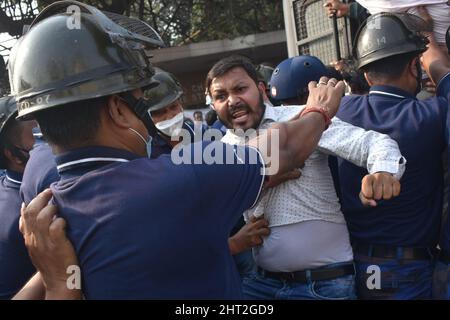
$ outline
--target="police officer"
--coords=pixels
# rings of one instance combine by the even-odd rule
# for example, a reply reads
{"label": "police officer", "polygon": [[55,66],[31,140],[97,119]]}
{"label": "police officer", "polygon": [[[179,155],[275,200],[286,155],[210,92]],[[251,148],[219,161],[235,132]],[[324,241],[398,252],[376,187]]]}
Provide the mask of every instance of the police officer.
{"label": "police officer", "polygon": [[49,187],[51,183],[59,180],[59,175],[56,167],[55,156],[53,153],[51,148],[41,136],[40,141],[36,143],[30,153],[30,157],[28,161],[23,174],[22,183],[20,187],[20,196],[23,202],[27,204],[42,191]]}
{"label": "police officer", "polygon": [[[158,130],[152,141],[152,145],[151,158],[157,158],[162,154],[166,154],[170,153],[173,147],[177,144],[182,141],[181,136],[182,128],[187,133],[187,137],[191,143],[195,141],[195,133],[192,124],[183,117],[183,108],[181,100],[183,93],[181,85],[174,75],[159,68],[155,68],[155,74],[152,78],[160,84],[156,87],[145,91],[145,98],[152,107],[149,110],[156,127]],[[196,140],[200,141],[202,132],[198,132],[200,137]]]}
{"label": "police officer", "polygon": [[[346,217],[354,250],[357,273],[357,288],[360,299],[430,299],[433,267],[433,255],[437,244],[440,227],[443,187],[443,172],[441,156],[445,146],[445,120],[448,103],[445,93],[450,91],[450,77],[445,76],[450,70],[447,66],[446,59],[435,55],[437,45],[430,34],[430,45],[427,51],[427,39],[419,32],[426,29],[423,19],[406,14],[379,13],[370,17],[357,33],[354,55],[370,86],[370,93],[366,96],[347,96],[343,98],[338,115],[340,119],[369,130],[375,130],[389,135],[398,142],[401,151],[408,161],[402,182],[402,192],[398,198],[386,202],[382,201],[369,208],[361,206],[358,199],[359,181],[366,172],[339,158],[339,173],[342,209]],[[422,79],[419,55],[423,52],[424,64],[432,80],[437,84],[437,97],[420,102],[415,96],[419,92]]]}
{"label": "police officer", "polygon": [[19,191],[25,166],[29,157],[29,153],[34,143],[34,138],[32,132],[32,128],[36,124],[32,121],[19,122],[14,119],[17,115],[17,109],[14,97],[9,96],[0,98],[0,168],[6,169],[6,174],[0,178],[0,295],[0,299],[9,299],[22,287],[35,271],[27,252],[22,235],[19,231],[19,227],[20,207],[22,202],[19,195]]}
{"label": "police officer", "polygon": [[274,70],[274,68],[265,64],[260,64],[256,66],[256,69],[258,77],[258,82],[262,84],[264,86],[263,95],[264,102],[273,105],[273,101],[271,99],[269,92],[269,82]]}
{"label": "police officer", "polygon": [[328,72],[321,60],[314,56],[301,55],[283,60],[276,68],[272,75],[269,83],[270,87],[270,92],[271,98],[276,100],[278,104],[287,105],[303,105],[306,103],[308,96],[308,83],[311,81],[317,81]]}
{"label": "police officer", "polygon": [[[67,17],[59,4],[46,7],[36,19],[11,58],[10,82],[20,104],[19,118],[36,117],[43,133],[57,155],[56,161],[61,180],[51,187],[61,217],[67,220],[69,237],[78,256],[83,278],[83,292],[86,298],[190,298],[240,298],[240,282],[228,248],[228,235],[241,213],[256,201],[264,180],[261,170],[265,165],[256,149],[229,147],[218,142],[189,145],[179,151],[188,157],[185,162],[176,165],[168,155],[152,160],[148,159],[150,145],[149,136],[156,131],[148,110],[150,106],[144,97],[144,92],[152,83],[153,70],[144,50],[160,43],[155,32],[151,37],[135,33],[116,24],[101,12],[81,3],[68,1],[64,5],[74,4],[83,8],[80,18],[80,28],[67,29]],[[324,115],[313,110],[296,121],[278,125],[280,134],[280,173],[300,165],[311,152],[325,126]],[[334,115],[343,91],[343,83],[322,79],[326,85],[314,88],[307,106],[325,105],[329,110],[328,117]],[[38,219],[25,209],[23,227],[26,244],[34,233],[47,229],[53,218],[48,214]],[[233,154],[233,164],[224,165],[217,163],[190,165],[208,146],[224,150],[223,157]],[[49,249],[40,245],[49,239],[44,234],[30,247],[35,264],[40,266],[43,277],[52,276],[47,270],[52,261],[40,261],[38,257],[47,256]],[[243,159],[256,159],[254,163],[242,164]],[[61,279],[61,289],[67,290],[65,279]],[[132,20],[127,26],[143,22]],[[298,144],[299,136],[305,143]],[[30,203],[30,210],[37,207]],[[26,47],[34,50],[20,50]]]}
{"label": "police officer", "polygon": [[[436,265],[433,282],[433,298],[438,299],[445,299],[450,300],[450,220],[448,217],[448,211],[444,216],[442,232],[439,246],[440,245],[441,250]],[[450,140],[450,118],[447,112],[447,125],[446,130],[447,144]],[[450,27],[448,27],[446,35],[446,42],[447,52],[450,53]],[[441,87],[440,95],[446,95],[448,100],[450,97],[450,92],[447,87]],[[439,50],[435,50],[436,55],[440,54]],[[448,159],[449,152],[447,148],[447,157]],[[449,170],[450,166],[447,164],[448,168]]]}

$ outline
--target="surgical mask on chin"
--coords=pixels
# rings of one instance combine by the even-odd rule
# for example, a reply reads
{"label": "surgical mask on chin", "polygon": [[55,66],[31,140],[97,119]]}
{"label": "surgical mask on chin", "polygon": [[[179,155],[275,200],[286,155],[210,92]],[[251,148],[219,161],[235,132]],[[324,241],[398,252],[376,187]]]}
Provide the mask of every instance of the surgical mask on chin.
{"label": "surgical mask on chin", "polygon": [[183,112],[181,112],[177,114],[177,115],[170,119],[159,122],[155,124],[156,128],[160,131],[165,135],[170,137],[174,136],[178,136],[180,133],[180,129],[182,128],[184,119]]}
{"label": "surgical mask on chin", "polygon": [[152,138],[153,137],[149,136],[149,140],[147,142],[144,138],[139,132],[132,128],[129,128],[129,130],[130,130],[136,134],[144,143],[146,146],[147,157],[150,158],[151,156],[151,148]]}

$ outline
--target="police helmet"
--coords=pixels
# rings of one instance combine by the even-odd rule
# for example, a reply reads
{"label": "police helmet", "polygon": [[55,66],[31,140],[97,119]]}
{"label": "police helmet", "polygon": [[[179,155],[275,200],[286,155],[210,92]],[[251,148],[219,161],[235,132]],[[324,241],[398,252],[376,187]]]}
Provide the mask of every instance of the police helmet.
{"label": "police helmet", "polygon": [[[15,119],[17,115],[17,107],[16,102],[13,96],[6,96],[1,98],[0,99],[0,144],[3,148],[5,142],[4,141],[4,135],[8,127]],[[0,155],[0,168],[5,168],[6,166],[4,157],[2,152]]]}
{"label": "police helmet", "polygon": [[162,109],[179,99],[183,95],[183,91],[181,85],[174,75],[159,68],[155,68],[155,74],[152,78],[159,83],[158,86],[149,89],[144,91],[144,97],[151,107],[149,109],[150,112]]}
{"label": "police helmet", "polygon": [[[32,23],[29,30],[20,40],[11,53],[9,64],[9,70],[11,89],[17,100],[19,118],[32,118],[35,112],[74,102],[120,93],[155,85],[152,79],[154,71],[149,61],[148,50],[164,46],[161,38],[150,26],[139,20],[101,11],[91,6],[75,1],[58,1],[45,8]],[[132,106],[138,116],[148,121],[148,105],[137,99]]]}
{"label": "police helmet", "polygon": [[17,108],[15,100],[16,99],[12,96],[5,96],[1,98],[0,99],[0,136],[1,138],[5,130],[10,123],[10,122],[14,120],[17,115]]}
{"label": "police helmet", "polygon": [[260,64],[256,66],[257,76],[258,74],[258,80],[262,82],[267,85],[269,84],[270,80],[274,70],[275,69],[271,67],[266,65]]}
{"label": "police helmet", "polygon": [[369,17],[361,26],[357,33],[353,50],[353,55],[357,63],[358,69],[374,62],[396,55],[408,53],[415,53],[419,54],[423,52],[427,49],[428,40],[419,32],[424,31],[431,31],[429,27],[424,20],[417,16],[406,13],[379,13]]}
{"label": "police helmet", "polygon": [[308,83],[311,81],[318,81],[323,76],[327,75],[328,71],[322,62],[317,57],[311,56],[303,55],[286,59],[279,64],[275,69],[270,80],[270,97],[279,101],[298,97],[303,95],[308,92]]}

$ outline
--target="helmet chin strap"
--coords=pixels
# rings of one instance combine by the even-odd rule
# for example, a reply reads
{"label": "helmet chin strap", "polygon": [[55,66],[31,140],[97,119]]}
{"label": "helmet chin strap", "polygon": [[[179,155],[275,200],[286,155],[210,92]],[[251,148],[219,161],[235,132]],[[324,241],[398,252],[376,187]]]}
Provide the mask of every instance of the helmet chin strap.
{"label": "helmet chin strap", "polygon": [[19,159],[23,165],[27,165],[26,164],[28,161],[30,156],[29,153],[26,155],[23,154],[21,150],[17,147],[13,145],[9,145],[8,148],[15,157]]}
{"label": "helmet chin strap", "polygon": [[120,95],[130,107],[134,110],[137,115],[143,122],[147,129],[149,133],[152,137],[156,136],[157,130],[153,121],[148,111],[150,107],[147,101],[143,98],[136,99],[130,92],[126,92],[120,94]]}

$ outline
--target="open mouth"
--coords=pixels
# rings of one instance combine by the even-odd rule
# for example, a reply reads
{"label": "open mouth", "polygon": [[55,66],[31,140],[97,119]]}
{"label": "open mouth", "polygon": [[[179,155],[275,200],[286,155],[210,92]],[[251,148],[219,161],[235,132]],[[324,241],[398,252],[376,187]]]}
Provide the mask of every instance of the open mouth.
{"label": "open mouth", "polygon": [[232,113],[231,115],[234,123],[243,123],[247,121],[249,114],[250,113],[246,110],[241,109]]}

